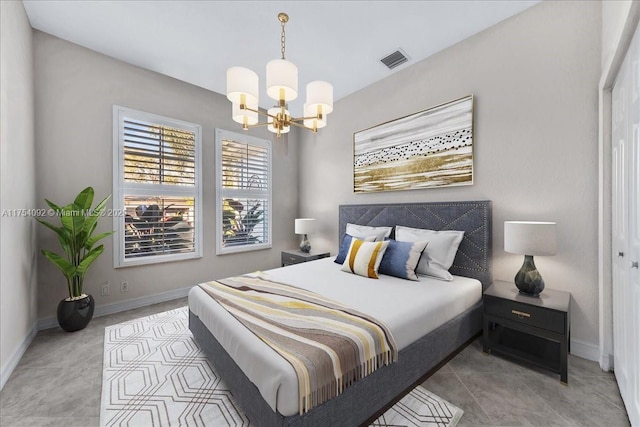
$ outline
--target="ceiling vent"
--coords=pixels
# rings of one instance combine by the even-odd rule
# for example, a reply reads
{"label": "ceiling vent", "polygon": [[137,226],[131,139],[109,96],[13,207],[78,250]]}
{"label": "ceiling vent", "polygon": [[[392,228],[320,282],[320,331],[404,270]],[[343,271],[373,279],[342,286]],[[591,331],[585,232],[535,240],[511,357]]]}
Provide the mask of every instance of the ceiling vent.
{"label": "ceiling vent", "polygon": [[380,60],[380,61],[390,69],[393,69],[404,63],[408,61],[409,59],[405,52],[400,49],[388,55]]}

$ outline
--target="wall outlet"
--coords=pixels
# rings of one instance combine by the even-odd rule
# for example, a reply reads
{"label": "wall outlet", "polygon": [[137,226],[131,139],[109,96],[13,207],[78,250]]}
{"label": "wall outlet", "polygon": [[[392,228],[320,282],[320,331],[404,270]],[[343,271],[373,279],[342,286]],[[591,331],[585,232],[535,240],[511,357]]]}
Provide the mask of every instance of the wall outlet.
{"label": "wall outlet", "polygon": [[101,286],[101,294],[102,296],[106,296],[110,295],[110,281],[105,281]]}
{"label": "wall outlet", "polygon": [[126,281],[121,283],[120,290],[122,292],[128,292],[129,288],[128,281],[127,283]]}

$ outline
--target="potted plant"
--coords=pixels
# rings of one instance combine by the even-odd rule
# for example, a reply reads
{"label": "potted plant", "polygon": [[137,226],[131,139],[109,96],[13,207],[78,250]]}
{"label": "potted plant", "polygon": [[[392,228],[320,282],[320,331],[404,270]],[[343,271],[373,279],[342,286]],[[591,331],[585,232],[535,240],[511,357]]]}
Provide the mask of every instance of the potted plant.
{"label": "potted plant", "polygon": [[92,209],[94,190],[91,186],[81,191],[72,203],[61,207],[46,199],[46,202],[61,222],[61,226],[56,226],[46,221],[36,219],[42,224],[56,232],[65,256],[43,249],[42,254],[62,272],[67,281],[69,296],[60,302],[57,309],[57,316],[59,324],[65,331],[72,332],[85,328],[93,316],[95,301],[91,295],[83,293],[83,280],[88,269],[104,250],[104,245],[95,246],[98,241],[112,234],[112,231],[94,235],[98,219],[103,215],[106,203],[110,196],[106,197]]}

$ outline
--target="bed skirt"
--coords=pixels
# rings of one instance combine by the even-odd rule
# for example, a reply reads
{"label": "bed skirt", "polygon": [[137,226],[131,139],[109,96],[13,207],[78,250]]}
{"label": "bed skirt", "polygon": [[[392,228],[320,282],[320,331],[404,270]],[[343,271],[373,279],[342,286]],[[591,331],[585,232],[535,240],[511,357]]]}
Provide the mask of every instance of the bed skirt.
{"label": "bed skirt", "polygon": [[196,315],[189,311],[189,327],[197,342],[209,358],[216,372],[221,375],[223,380],[252,423],[260,427],[270,427],[281,426],[294,427],[359,426],[371,422],[417,385],[424,381],[433,370],[463,347],[482,331],[482,300],[471,308],[400,351],[397,362],[376,371],[345,390],[341,395],[330,400],[302,415],[283,416],[279,413],[273,411],[263,398],[256,386],[251,382]]}

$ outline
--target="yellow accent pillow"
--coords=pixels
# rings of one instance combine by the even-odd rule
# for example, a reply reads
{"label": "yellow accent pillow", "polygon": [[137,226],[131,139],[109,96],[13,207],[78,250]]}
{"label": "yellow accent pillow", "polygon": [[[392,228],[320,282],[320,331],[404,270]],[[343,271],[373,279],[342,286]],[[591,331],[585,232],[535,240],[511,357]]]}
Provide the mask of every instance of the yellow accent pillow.
{"label": "yellow accent pillow", "polygon": [[344,271],[366,277],[378,279],[378,270],[380,263],[389,243],[388,241],[376,242],[368,242],[357,239],[352,239],[350,247],[342,267],[342,271]]}

